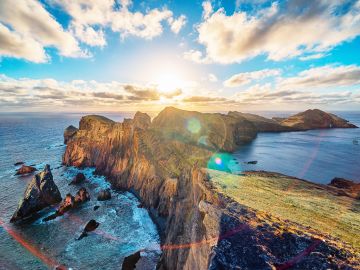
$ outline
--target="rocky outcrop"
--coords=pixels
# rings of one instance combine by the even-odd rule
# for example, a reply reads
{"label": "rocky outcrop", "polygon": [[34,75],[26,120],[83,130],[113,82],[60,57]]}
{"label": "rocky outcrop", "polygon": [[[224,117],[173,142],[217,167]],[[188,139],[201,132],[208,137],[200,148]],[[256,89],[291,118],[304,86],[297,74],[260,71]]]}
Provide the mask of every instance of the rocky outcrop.
{"label": "rocky outcrop", "polygon": [[149,128],[150,124],[151,124],[151,120],[150,116],[145,113],[140,112],[136,112],[136,114],[134,116],[133,122],[134,126],[141,129],[145,129]]}
{"label": "rocky outcrop", "polygon": [[74,127],[75,126],[71,125],[67,127],[64,132],[64,144],[68,144],[66,143],[75,135],[78,130],[78,128]]}
{"label": "rocky outcrop", "polygon": [[78,239],[76,240],[80,240],[85,237],[89,235],[87,234],[92,231],[96,230],[96,228],[101,224],[96,221],[92,219],[92,220],[89,221],[86,225],[82,233]]}
{"label": "rocky outcrop", "polygon": [[[158,269],[273,269],[276,264],[281,264],[293,257],[305,246],[312,242],[300,233],[279,231],[261,221],[256,212],[233,201],[216,192],[208,178],[207,171],[203,169],[214,154],[220,151],[234,151],[239,145],[251,141],[257,134],[257,127],[244,117],[218,114],[191,112],[170,107],[165,109],[145,128],[130,120],[119,123],[97,116],[86,116],[81,119],[79,130],[76,135],[68,144],[63,157],[63,164],[81,167],[91,166],[96,168],[96,172],[107,176],[115,188],[130,190],[140,198],[143,206],[148,209],[158,226],[161,234],[163,252],[159,264]],[[334,248],[322,243],[325,256],[332,254],[341,254]],[[317,269],[332,268],[333,264],[325,264]],[[341,262],[340,255],[336,258]]]}
{"label": "rocky outcrop", "polygon": [[348,196],[355,199],[360,199],[360,183],[356,183],[350,180],[345,179],[336,177],[337,178],[332,179],[328,186],[330,186],[338,188],[340,191],[340,195],[343,195]]}
{"label": "rocky outcrop", "polygon": [[49,206],[61,202],[61,195],[58,188],[53,180],[53,177],[49,165],[46,165],[43,171],[35,175],[34,177],[28,185],[15,213],[11,219],[11,223],[17,221],[24,219]]}
{"label": "rocky outcrop", "polygon": [[17,170],[15,175],[23,175],[32,173],[38,170],[34,167],[25,165],[23,165]]}
{"label": "rocky outcrop", "polygon": [[126,257],[125,258],[122,264],[122,270],[131,270],[136,269],[136,265],[139,260],[140,260],[141,256],[140,251],[137,251],[137,252]]}
{"label": "rocky outcrop", "polygon": [[76,175],[70,183],[70,185],[75,185],[83,183],[86,179],[85,175],[82,173],[77,173]]}
{"label": "rocky outcrop", "polygon": [[356,128],[358,127],[350,123],[346,120],[339,117],[333,114],[322,111],[317,109],[309,110],[304,112],[291,116],[280,122],[281,125],[293,128],[295,130],[303,130],[318,129],[341,128]]}
{"label": "rocky outcrop", "polygon": [[98,195],[97,200],[100,201],[110,200],[111,198],[111,193],[109,189],[105,189],[107,190],[101,190]]}

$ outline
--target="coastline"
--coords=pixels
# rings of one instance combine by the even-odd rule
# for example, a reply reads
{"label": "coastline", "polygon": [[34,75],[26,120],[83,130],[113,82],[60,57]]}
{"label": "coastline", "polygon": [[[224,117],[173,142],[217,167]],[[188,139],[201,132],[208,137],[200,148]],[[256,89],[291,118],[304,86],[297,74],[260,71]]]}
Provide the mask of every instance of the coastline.
{"label": "coastline", "polygon": [[[300,246],[310,245],[312,237],[307,236],[300,230],[277,230],[275,226],[268,226],[255,210],[240,204],[215,191],[209,180],[207,173],[202,167],[213,152],[189,143],[189,137],[175,137],[185,131],[178,130],[174,134],[166,119],[176,122],[175,130],[179,127],[178,111],[171,109],[156,118],[151,123],[149,118],[142,114],[136,114],[133,120],[127,120],[122,123],[118,123],[94,116],[85,117],[80,122],[79,130],[74,137],[69,140],[63,159],[64,165],[73,165],[79,167],[94,166],[98,172],[106,176],[116,188],[130,190],[137,195],[152,214],[161,231],[162,247],[163,252],[159,264],[159,269],[215,269],[220,266],[225,267],[228,256],[235,256],[242,250],[250,250],[259,257],[245,256],[231,263],[240,267],[245,267],[254,263],[258,269],[267,269],[286,262],[297,254],[299,246],[295,247],[287,246],[290,251],[275,255],[278,245],[286,246],[291,243],[284,240],[285,234],[292,241],[297,241]],[[226,149],[236,149],[236,142],[245,143],[249,137],[253,137],[249,123],[248,128],[240,141],[233,137],[211,137],[214,143],[219,143]],[[337,253],[333,262],[322,267],[343,264],[341,255],[343,249],[335,246],[329,241],[324,241],[319,248],[325,254]],[[204,115],[195,113],[196,118],[206,117],[207,121],[212,121],[210,117],[217,119],[224,116],[218,114]],[[249,243],[245,246],[238,244],[248,237],[253,238],[260,244]],[[359,256],[349,251],[345,251],[348,263],[354,264],[353,256]],[[186,163],[182,157],[190,157],[194,162]],[[201,125],[206,129],[207,122],[200,120]],[[271,239],[277,243],[274,247],[267,239]],[[233,121],[233,118],[226,118],[220,121]],[[305,261],[320,259],[310,257]],[[235,229],[236,233],[231,233],[235,228],[241,228],[245,230]],[[261,246],[267,247],[267,251],[263,250]],[[242,129],[245,121],[241,120]],[[227,136],[234,133],[226,132]],[[263,238],[264,233],[267,237]]]}

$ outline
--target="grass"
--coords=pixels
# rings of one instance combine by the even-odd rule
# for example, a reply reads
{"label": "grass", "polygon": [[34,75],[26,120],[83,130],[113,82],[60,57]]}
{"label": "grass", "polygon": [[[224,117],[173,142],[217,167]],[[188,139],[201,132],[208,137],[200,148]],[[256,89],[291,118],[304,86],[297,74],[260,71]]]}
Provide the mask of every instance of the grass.
{"label": "grass", "polygon": [[314,184],[309,182],[280,175],[273,175],[253,174],[241,176],[212,170],[208,170],[211,180],[217,189],[241,204],[257,210],[263,211],[284,220],[286,219],[311,228],[321,233],[330,235],[339,239],[349,244],[358,252],[360,252],[360,201],[343,196],[337,196],[332,189],[326,186]]}

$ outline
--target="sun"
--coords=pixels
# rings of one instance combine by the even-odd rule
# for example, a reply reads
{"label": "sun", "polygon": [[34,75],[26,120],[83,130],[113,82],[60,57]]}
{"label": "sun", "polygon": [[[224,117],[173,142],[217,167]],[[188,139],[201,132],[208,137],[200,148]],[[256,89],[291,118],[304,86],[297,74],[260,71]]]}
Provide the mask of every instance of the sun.
{"label": "sun", "polygon": [[160,92],[166,93],[170,93],[180,88],[182,88],[183,84],[183,82],[179,76],[179,75],[174,72],[161,72],[163,73],[159,74],[155,80],[155,83],[158,88]]}

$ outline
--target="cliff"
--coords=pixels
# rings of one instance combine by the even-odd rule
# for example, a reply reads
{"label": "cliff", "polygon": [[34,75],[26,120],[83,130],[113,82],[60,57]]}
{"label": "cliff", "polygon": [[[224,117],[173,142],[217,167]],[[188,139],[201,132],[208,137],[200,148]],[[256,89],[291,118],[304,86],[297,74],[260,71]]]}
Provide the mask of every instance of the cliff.
{"label": "cliff", "polygon": [[[299,231],[279,230],[271,225],[254,210],[241,204],[217,191],[210,180],[207,165],[215,153],[235,150],[239,145],[251,141],[257,134],[256,126],[246,118],[219,114],[207,114],[185,111],[170,107],[163,110],[151,123],[148,116],[138,112],[134,118],[118,123],[99,116],[86,116],[81,119],[79,129],[68,143],[63,158],[63,164],[81,167],[90,166],[96,167],[97,172],[107,176],[115,187],[130,190],[139,197],[149,210],[160,229],[162,240],[162,255],[158,269],[270,269],[287,261],[313,242],[311,237]],[[331,268],[353,258],[351,253],[346,253],[345,257],[341,257],[343,250],[339,247],[323,242],[318,248],[326,255],[335,254],[332,262],[324,262],[318,269]],[[307,265],[299,264],[301,270]]]}

